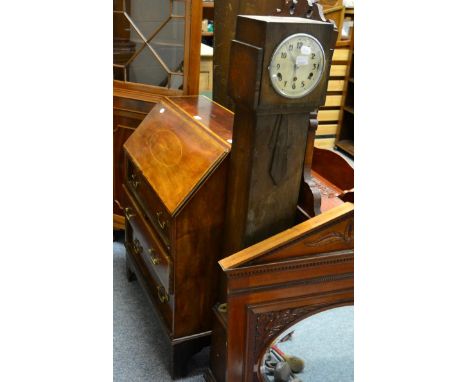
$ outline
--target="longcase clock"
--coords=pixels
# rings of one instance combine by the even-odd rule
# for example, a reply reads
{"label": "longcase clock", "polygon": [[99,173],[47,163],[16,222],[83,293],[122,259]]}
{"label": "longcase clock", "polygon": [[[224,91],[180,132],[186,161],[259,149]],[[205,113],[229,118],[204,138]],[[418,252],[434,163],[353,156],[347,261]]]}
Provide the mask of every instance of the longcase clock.
{"label": "longcase clock", "polygon": [[237,20],[236,38],[232,41],[228,88],[228,92],[235,105],[235,116],[228,188],[225,255],[228,255],[293,226],[295,221],[297,203],[303,177],[303,167],[308,138],[310,113],[315,112],[325,101],[329,71],[337,32],[333,23],[312,19],[276,16],[241,16]]}

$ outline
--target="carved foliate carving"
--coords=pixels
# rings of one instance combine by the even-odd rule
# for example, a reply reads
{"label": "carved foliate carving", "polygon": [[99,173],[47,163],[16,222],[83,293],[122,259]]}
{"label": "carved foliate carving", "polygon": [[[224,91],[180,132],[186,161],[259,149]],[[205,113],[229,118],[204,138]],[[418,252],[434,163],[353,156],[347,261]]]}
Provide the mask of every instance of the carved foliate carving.
{"label": "carved foliate carving", "polygon": [[335,243],[341,243],[348,244],[352,242],[354,238],[354,219],[351,219],[348,223],[344,231],[345,232],[332,232],[322,237],[321,237],[314,241],[304,242],[305,247],[315,247],[328,244]]}
{"label": "carved foliate carving", "polygon": [[305,318],[321,311],[353,303],[353,301],[348,299],[338,299],[332,303],[328,302],[324,303],[291,308],[286,308],[281,310],[258,313],[254,313],[255,326],[254,355],[253,359],[257,362],[261,354],[266,347],[270,345],[273,340],[282,332]]}
{"label": "carved foliate carving", "polygon": [[262,313],[256,315],[255,340],[255,355],[258,355],[260,351],[265,347],[267,343],[279,334],[284,328],[303,317],[317,310],[317,306],[305,306],[307,307],[290,308],[278,311]]}

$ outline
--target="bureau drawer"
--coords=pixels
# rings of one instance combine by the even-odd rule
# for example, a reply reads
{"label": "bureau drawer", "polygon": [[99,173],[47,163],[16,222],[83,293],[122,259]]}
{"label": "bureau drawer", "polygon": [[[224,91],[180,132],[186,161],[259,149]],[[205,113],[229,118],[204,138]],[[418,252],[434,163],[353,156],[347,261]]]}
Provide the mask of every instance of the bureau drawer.
{"label": "bureau drawer", "polygon": [[126,159],[126,179],[125,181],[128,189],[141,205],[155,230],[162,240],[167,249],[170,249],[171,227],[172,226],[171,217],[157,195],[152,189],[142,174],[134,165],[128,157]]}
{"label": "bureau drawer", "polygon": [[165,300],[164,296],[166,291],[171,295],[173,292],[173,268],[171,259],[167,253],[163,243],[151,232],[151,228],[145,219],[146,216],[138,206],[124,185],[124,190],[126,198],[125,212],[125,216],[132,229],[131,241],[125,244],[133,253],[141,258],[149,272],[159,283],[163,288],[158,288],[158,294],[161,300]]}

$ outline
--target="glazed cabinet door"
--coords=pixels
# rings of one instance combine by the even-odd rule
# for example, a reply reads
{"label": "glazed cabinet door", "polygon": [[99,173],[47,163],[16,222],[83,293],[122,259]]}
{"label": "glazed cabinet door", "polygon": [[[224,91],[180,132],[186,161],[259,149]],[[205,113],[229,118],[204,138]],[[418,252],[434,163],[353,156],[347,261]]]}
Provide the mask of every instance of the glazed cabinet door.
{"label": "glazed cabinet door", "polygon": [[113,65],[114,79],[122,84],[129,83],[144,85],[153,93],[159,90],[166,90],[181,94],[197,94],[199,77],[201,37],[201,15],[202,7],[201,0],[113,0]]}

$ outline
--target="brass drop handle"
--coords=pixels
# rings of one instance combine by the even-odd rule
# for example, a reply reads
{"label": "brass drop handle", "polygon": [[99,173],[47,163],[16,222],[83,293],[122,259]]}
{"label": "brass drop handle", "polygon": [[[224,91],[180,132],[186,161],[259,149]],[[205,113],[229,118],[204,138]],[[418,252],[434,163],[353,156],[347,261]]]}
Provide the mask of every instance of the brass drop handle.
{"label": "brass drop handle", "polygon": [[151,260],[154,266],[160,264],[161,260],[160,259],[156,253],[156,251],[152,248],[151,248],[148,250],[151,256]]}
{"label": "brass drop handle", "polygon": [[133,247],[135,254],[140,255],[143,249],[138,239],[134,239],[133,243]]}
{"label": "brass drop handle", "polygon": [[167,221],[162,221],[162,223],[160,217],[161,217],[163,213],[162,211],[158,211],[157,213],[156,211],[157,220],[159,225],[162,230],[166,230],[165,229],[167,225]]}
{"label": "brass drop handle", "polygon": [[218,312],[222,313],[226,313],[227,311],[227,303],[221,303],[223,304],[219,304],[217,308]]}
{"label": "brass drop handle", "polygon": [[130,207],[126,207],[124,210],[124,213],[127,220],[130,220],[131,218],[136,216],[136,214],[132,213],[132,209]]}
{"label": "brass drop handle", "polygon": [[165,290],[162,286],[157,286],[158,297],[161,303],[163,303],[168,302],[169,298]]}
{"label": "brass drop handle", "polygon": [[131,178],[130,182],[135,189],[139,186],[140,182],[139,180],[138,182],[137,175],[135,174],[131,174]]}

